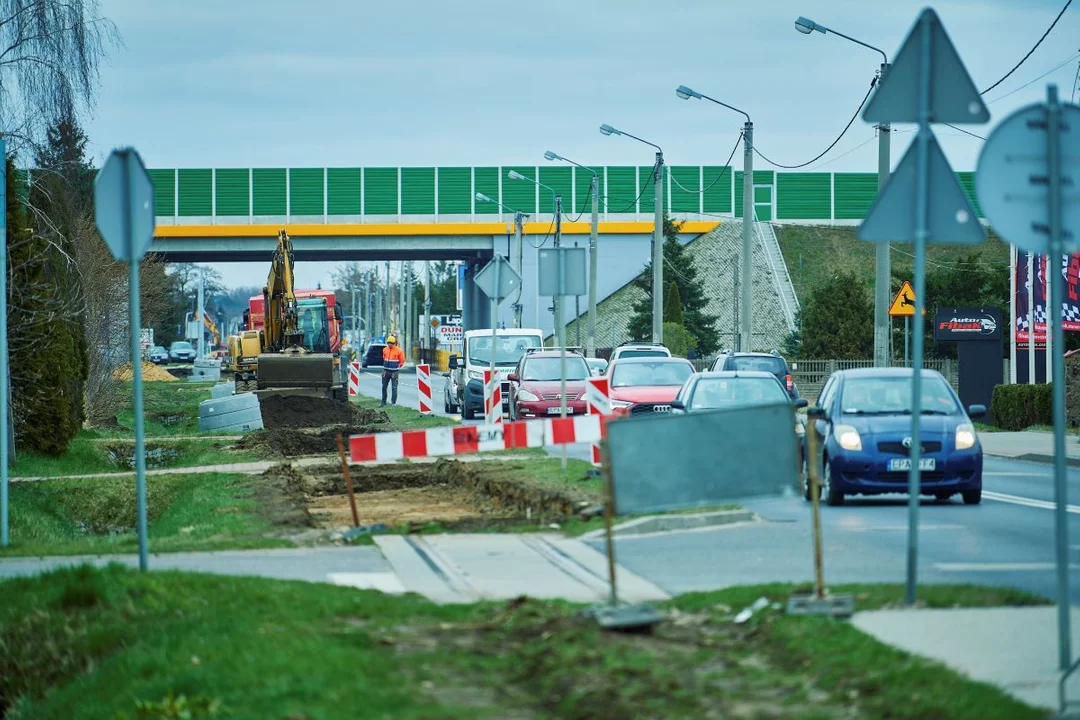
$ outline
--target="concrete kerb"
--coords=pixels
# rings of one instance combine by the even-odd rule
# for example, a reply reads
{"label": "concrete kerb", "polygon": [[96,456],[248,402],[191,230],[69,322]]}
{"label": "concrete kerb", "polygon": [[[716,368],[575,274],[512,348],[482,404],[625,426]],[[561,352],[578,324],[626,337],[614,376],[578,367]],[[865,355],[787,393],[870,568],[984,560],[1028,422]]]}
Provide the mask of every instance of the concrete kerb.
{"label": "concrete kerb", "polygon": [[[701,529],[755,521],[756,515],[748,510],[733,510],[655,515],[635,518],[612,527],[613,537],[642,535],[651,533]],[[581,535],[583,540],[604,538],[606,534],[605,529],[598,529]]]}
{"label": "concrete kerb", "polygon": [[[1046,464],[1054,464],[1054,458],[1052,455],[1037,453],[1011,454],[986,452],[984,448],[984,455],[986,456],[1004,459],[1031,462]],[[1080,467],[1080,458],[1070,457],[1066,457],[1066,465],[1074,467]]]}

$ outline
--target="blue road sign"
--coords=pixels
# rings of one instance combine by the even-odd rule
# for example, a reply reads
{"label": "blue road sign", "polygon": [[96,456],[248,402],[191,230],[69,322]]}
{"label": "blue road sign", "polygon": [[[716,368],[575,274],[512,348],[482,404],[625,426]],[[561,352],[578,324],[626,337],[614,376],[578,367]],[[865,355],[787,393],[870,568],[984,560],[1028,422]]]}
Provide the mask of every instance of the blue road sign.
{"label": "blue road sign", "polygon": [[121,148],[113,151],[95,180],[94,188],[96,223],[114,258],[119,261],[140,261],[152,241],[155,222],[154,192],[152,182],[138,153],[133,148]]}

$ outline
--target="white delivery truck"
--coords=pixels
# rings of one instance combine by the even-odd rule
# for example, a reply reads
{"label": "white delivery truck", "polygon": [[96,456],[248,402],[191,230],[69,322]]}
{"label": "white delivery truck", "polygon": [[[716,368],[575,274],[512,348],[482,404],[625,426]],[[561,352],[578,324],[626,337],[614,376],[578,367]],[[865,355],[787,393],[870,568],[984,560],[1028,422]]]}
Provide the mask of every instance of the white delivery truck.
{"label": "white delivery truck", "polygon": [[[493,338],[491,329],[478,329],[464,332],[461,354],[451,354],[449,358],[449,370],[444,399],[445,410],[449,413],[460,411],[464,419],[472,419],[483,415],[484,401],[483,383],[484,373],[490,366]],[[515,370],[521,357],[531,348],[543,347],[543,334],[540,329],[508,328],[495,330],[495,360],[496,372],[501,378],[503,409],[504,415],[509,409],[509,382],[506,377]]]}

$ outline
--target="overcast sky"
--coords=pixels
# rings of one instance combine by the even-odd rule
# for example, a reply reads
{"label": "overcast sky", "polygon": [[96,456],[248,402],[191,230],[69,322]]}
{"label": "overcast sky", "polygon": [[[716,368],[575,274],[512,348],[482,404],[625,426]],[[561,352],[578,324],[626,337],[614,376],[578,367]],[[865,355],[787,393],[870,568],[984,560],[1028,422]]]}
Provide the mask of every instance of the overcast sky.
{"label": "overcast sky", "polygon": [[[539,164],[546,148],[588,164],[650,164],[651,150],[625,138],[601,136],[596,127],[605,122],[662,145],[669,164],[722,164],[736,139],[743,117],[709,103],[677,100],[673,88],[682,83],[743,109],[754,118],[756,147],[776,162],[793,165],[813,158],[834,140],[858,106],[880,61],[879,55],[834,35],[798,34],[792,22],[799,14],[881,48],[892,58],[925,2],[850,0],[668,0],[435,1],[296,0],[101,0],[102,11],[116,23],[124,42],[103,65],[99,99],[86,125],[98,165],[115,145],[134,145],[150,167],[481,165]],[[1025,54],[1054,19],[1065,0],[944,0],[933,4],[980,91],[997,80]],[[1046,82],[1057,82],[1065,99],[1071,97],[1080,53],[1080,8],[1070,8],[1047,39],[1012,77],[988,95],[992,123],[965,128],[985,137],[1010,111],[1044,97]],[[813,167],[832,171],[874,171],[877,159],[873,128],[859,118],[835,148]],[[974,170],[982,141],[940,126],[936,133],[955,170]],[[262,285],[267,269],[261,264],[238,264],[230,267],[229,283]],[[300,283],[329,282],[327,263],[297,268]],[[894,135],[892,161],[899,161],[912,133]],[[1060,68],[1023,89],[1017,89],[1060,64]]]}

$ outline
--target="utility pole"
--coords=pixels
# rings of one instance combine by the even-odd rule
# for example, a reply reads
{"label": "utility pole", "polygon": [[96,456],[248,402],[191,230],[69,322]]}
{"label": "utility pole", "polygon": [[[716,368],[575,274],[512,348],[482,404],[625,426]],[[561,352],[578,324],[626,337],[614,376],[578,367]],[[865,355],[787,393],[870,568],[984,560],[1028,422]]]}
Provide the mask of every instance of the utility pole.
{"label": "utility pole", "polygon": [[590,262],[589,300],[587,339],[587,357],[596,358],[596,316],[598,265],[597,245],[598,233],[598,175],[594,172],[590,188],[592,205],[589,256]]}
{"label": "utility pole", "polygon": [[[875,277],[874,344],[874,367],[887,367],[891,365],[891,322],[888,313],[891,291],[891,252],[889,243],[876,243]],[[880,196],[890,177],[890,146],[891,126],[886,123],[878,124],[878,196]],[[879,87],[890,67],[889,63],[882,62],[878,82]]]}
{"label": "utility pole", "polygon": [[[204,269],[200,267],[200,271],[198,284],[197,317],[198,336],[197,339],[197,357],[201,359],[205,356],[205,337],[203,315],[204,317]],[[132,327],[131,332],[137,335],[141,330],[137,327]]]}
{"label": "utility pole", "polygon": [[[515,247],[517,258],[515,270],[521,275],[523,262],[523,226],[524,214],[515,210],[514,219]],[[522,316],[523,306],[521,302],[522,288],[519,283],[513,307],[515,328],[522,328]]]}
{"label": "utility pole", "polygon": [[411,357],[412,345],[415,341],[414,326],[413,319],[414,319],[413,270],[411,261],[406,264],[406,301],[405,305],[406,309],[404,326],[406,339],[408,350],[406,351]]}
{"label": "utility pole", "polygon": [[754,216],[753,193],[753,123],[748,119],[744,125],[743,136],[744,149],[743,228],[741,255],[741,271],[739,281],[741,293],[741,300],[739,309],[741,330],[737,350],[745,352],[752,351],[752,254],[753,250],[752,227]]}
{"label": "utility pole", "polygon": [[[565,347],[565,329],[562,325],[562,297],[557,294],[552,299],[552,303],[554,326],[554,332],[556,337],[557,347]],[[561,210],[562,204],[561,195],[556,195],[554,200],[555,206],[554,210],[555,214],[554,219],[555,228],[554,241],[554,247],[557,249],[561,247]],[[565,377],[565,367],[563,367],[562,377]]]}
{"label": "utility pole", "polygon": [[399,261],[398,303],[397,301],[399,316],[396,324],[399,346],[400,348],[403,340],[406,310],[405,281],[405,265],[404,261]]}
{"label": "utility pole", "polygon": [[653,302],[652,342],[659,344],[663,342],[663,244],[664,240],[663,229],[663,191],[664,159],[662,151],[657,151],[654,172],[654,223],[652,288]]}
{"label": "utility pole", "polygon": [[435,358],[432,333],[431,318],[431,310],[432,304],[431,300],[432,288],[431,264],[430,261],[425,261],[425,294],[424,311],[425,323],[426,349],[429,354],[425,361],[428,362],[433,362]]}
{"label": "utility pole", "polygon": [[386,334],[390,334],[392,328],[391,317],[391,300],[390,265],[390,261],[385,261],[385,287],[384,310],[384,316],[385,330]]}

